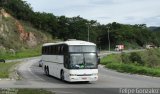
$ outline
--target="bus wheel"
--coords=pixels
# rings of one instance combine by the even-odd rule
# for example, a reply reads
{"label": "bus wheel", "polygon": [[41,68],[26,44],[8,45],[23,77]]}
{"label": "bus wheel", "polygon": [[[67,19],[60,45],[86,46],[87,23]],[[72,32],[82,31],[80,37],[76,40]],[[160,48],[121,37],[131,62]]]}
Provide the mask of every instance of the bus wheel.
{"label": "bus wheel", "polygon": [[46,71],[46,75],[49,76],[49,68],[47,66]]}
{"label": "bus wheel", "polygon": [[64,71],[62,69],[60,77],[63,82],[64,80]]}

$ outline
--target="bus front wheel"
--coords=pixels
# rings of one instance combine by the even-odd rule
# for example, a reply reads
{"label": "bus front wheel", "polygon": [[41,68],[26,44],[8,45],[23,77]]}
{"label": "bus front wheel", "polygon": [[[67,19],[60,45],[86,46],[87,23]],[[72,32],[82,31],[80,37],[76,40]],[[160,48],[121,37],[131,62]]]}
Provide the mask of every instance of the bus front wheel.
{"label": "bus front wheel", "polygon": [[61,70],[61,76],[60,77],[63,82],[64,80],[64,72],[65,71]]}

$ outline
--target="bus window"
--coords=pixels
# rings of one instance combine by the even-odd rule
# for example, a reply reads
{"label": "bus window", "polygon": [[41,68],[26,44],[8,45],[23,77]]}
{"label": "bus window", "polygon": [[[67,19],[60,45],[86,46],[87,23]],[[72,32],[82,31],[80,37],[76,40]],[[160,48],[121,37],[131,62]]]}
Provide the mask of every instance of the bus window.
{"label": "bus window", "polygon": [[66,45],[62,46],[64,47],[63,50],[64,55],[66,53],[68,53],[68,46]]}
{"label": "bus window", "polygon": [[97,57],[95,53],[86,53],[87,54],[84,54],[85,62],[85,66],[86,70],[88,68],[97,68]]}
{"label": "bus window", "polygon": [[64,53],[64,45],[61,45],[60,48],[60,54],[63,55]]}
{"label": "bus window", "polygon": [[58,46],[58,52],[57,52],[60,56],[61,52],[61,46]]}
{"label": "bus window", "polygon": [[55,48],[55,55],[58,54],[58,45],[56,45]]}
{"label": "bus window", "polygon": [[69,64],[70,60],[69,59],[69,55],[64,55],[64,67],[68,69],[69,69]]}
{"label": "bus window", "polygon": [[54,46],[51,46],[51,55],[55,54],[54,53]]}
{"label": "bus window", "polygon": [[75,45],[77,46],[73,45],[75,46],[69,46],[69,51],[72,52],[96,52],[96,47],[94,46],[83,46]]}
{"label": "bus window", "polygon": [[97,68],[97,55],[94,53],[86,53],[84,54],[71,54],[70,57],[70,68],[73,69],[90,69]]}
{"label": "bus window", "polygon": [[83,54],[71,54],[70,57],[70,67],[71,69],[75,69],[84,68],[84,63]]}

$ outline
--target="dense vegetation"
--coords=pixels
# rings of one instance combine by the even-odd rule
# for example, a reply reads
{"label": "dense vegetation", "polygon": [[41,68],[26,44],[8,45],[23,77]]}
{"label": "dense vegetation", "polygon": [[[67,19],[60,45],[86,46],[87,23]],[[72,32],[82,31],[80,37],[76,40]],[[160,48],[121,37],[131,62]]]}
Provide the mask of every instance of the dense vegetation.
{"label": "dense vegetation", "polygon": [[120,72],[124,72],[138,74],[150,75],[151,76],[156,76],[160,77],[160,49],[150,49],[145,51],[139,52],[125,53],[117,54],[113,54],[106,57],[101,60],[101,64],[105,65],[108,68],[116,70]]}
{"label": "dense vegetation", "polygon": [[[153,32],[149,29],[147,28],[145,24],[139,24],[133,25],[116,23],[116,22],[111,23],[104,25],[102,25],[96,21],[92,20],[88,20],[83,18],[79,16],[70,18],[63,16],[58,17],[50,13],[46,13],[34,12],[30,6],[30,5],[25,2],[26,1],[18,0],[0,0],[0,7],[6,8],[5,9],[5,10],[18,19],[21,20],[28,22],[38,29],[42,30],[43,32],[47,32],[51,34],[53,37],[53,39],[59,39],[63,40],[70,39],[74,39],[87,40],[87,32],[89,28],[90,34],[90,41],[94,42],[94,43],[98,44],[99,47],[104,48],[108,47],[108,31],[107,27],[109,27],[111,46],[113,48],[114,48],[116,44],[124,44],[128,48],[133,48],[142,47],[147,44],[152,44],[158,46],[160,45],[160,32]],[[160,31],[160,30],[155,29],[157,30],[155,31]]]}

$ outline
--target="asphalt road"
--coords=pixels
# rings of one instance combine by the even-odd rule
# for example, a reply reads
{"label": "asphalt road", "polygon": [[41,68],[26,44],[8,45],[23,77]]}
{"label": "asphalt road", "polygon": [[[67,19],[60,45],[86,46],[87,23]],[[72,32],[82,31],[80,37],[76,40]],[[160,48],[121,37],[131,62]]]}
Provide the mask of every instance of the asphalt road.
{"label": "asphalt road", "polygon": [[[20,80],[0,80],[0,88],[48,88],[48,89],[53,91],[57,93],[55,94],[107,94],[105,93],[111,94],[115,94],[119,93],[119,88],[160,88],[160,78],[144,76],[140,75],[136,75],[121,73],[119,73],[115,71],[104,68],[102,65],[99,65],[99,80],[95,82],[85,83],[71,83],[63,82],[60,80],[51,76],[46,76],[43,71],[41,67],[38,67],[38,62],[40,59],[40,57],[35,57],[37,58],[33,58],[25,59],[17,68],[17,74],[18,74],[23,78]],[[103,56],[107,54],[105,53],[103,54],[100,55]],[[118,89],[113,89],[113,88],[117,88]]]}

